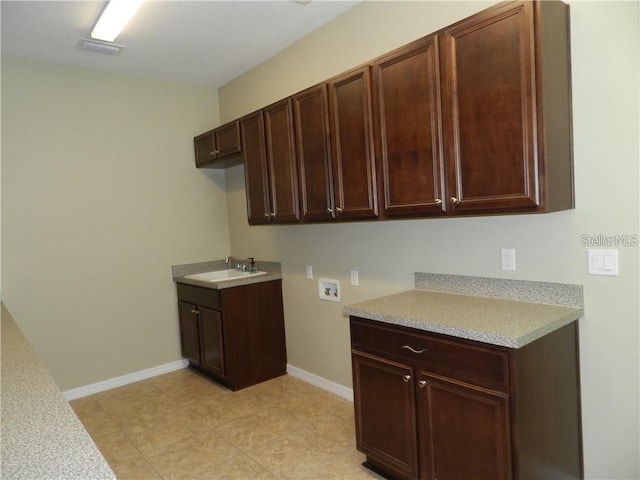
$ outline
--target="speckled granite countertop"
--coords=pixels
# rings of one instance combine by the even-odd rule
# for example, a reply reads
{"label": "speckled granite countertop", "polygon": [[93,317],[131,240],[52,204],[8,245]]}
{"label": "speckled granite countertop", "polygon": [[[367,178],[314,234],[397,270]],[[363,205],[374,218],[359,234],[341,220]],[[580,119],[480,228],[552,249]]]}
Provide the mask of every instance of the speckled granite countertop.
{"label": "speckled granite countertop", "polygon": [[[513,348],[519,348],[583,316],[582,301],[582,290],[580,286],[509,280],[504,283],[499,279],[486,279],[478,277],[460,277],[445,275],[416,274],[416,289],[347,306],[342,310],[345,314],[478,341]],[[551,291],[553,297],[566,286],[568,290],[569,301],[553,300],[567,305],[552,305],[545,303]],[[520,301],[523,296],[529,301]]]}
{"label": "speckled granite countertop", "polygon": [[115,475],[45,368],[34,353],[7,310],[2,305],[1,338],[1,407],[1,478],[5,480],[44,479],[61,480],[72,479],[85,480],[116,479]]}
{"label": "speckled granite countertop", "polygon": [[227,280],[218,282],[208,281],[186,278],[186,276],[195,274],[229,269],[234,268],[236,263],[244,263],[248,265],[247,259],[237,259],[230,256],[230,261],[222,260],[216,260],[204,262],[172,266],[172,272],[173,280],[176,282],[199,286],[214,289],[222,289],[257,283],[282,279],[281,266],[279,262],[269,262],[256,260],[256,265],[258,270],[268,272],[265,274],[243,277],[236,280]]}

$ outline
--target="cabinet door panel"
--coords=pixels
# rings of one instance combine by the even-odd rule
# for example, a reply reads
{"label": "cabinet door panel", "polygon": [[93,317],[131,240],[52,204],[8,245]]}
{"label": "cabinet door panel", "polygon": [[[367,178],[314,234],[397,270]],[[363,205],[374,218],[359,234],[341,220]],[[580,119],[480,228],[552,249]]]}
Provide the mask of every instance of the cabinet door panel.
{"label": "cabinet door panel", "polygon": [[270,212],[269,185],[268,180],[269,176],[266,152],[263,112],[257,112],[240,119],[240,125],[244,156],[244,162],[246,193],[249,224],[264,224],[270,221]]}
{"label": "cabinet door panel", "polygon": [[331,164],[329,140],[328,105],[326,85],[322,84],[311,88],[293,97],[295,124],[296,149],[300,187],[302,215],[302,220],[332,220],[333,196],[331,176]]}
{"label": "cabinet door panel", "polygon": [[225,376],[225,369],[223,339],[223,333],[222,316],[220,312],[206,308],[200,307],[199,309],[200,315],[201,360],[202,366],[214,373],[221,376]]}
{"label": "cabinet door panel", "polygon": [[536,125],[534,88],[535,82],[533,24],[532,2],[517,2],[487,15],[478,15],[445,31],[443,39],[445,83],[444,95],[445,131],[448,147],[449,191],[457,200],[455,211],[466,211],[535,208],[538,204],[538,177],[535,138]]}
{"label": "cabinet door panel", "polygon": [[509,409],[509,395],[485,389],[421,371],[420,380],[425,382],[418,390],[418,402],[421,438],[429,439],[428,443],[429,447],[421,450],[422,477],[430,479],[474,480],[511,480],[511,463]]}
{"label": "cabinet door panel", "polygon": [[417,478],[418,471],[414,384],[412,367],[389,360],[359,352],[353,352],[354,405],[356,418],[356,437],[358,449],[367,455],[369,460],[375,461],[375,466],[401,478]]}
{"label": "cabinet door panel", "polygon": [[217,153],[217,158],[222,158],[234,155],[241,152],[241,145],[238,121],[236,120],[219,127],[214,130]]}
{"label": "cabinet door panel", "polygon": [[197,308],[195,305],[181,301],[179,301],[179,316],[181,339],[181,346],[182,356],[194,364],[200,364],[200,350],[198,320]]}
{"label": "cabinet door panel", "polygon": [[196,168],[214,161],[216,157],[215,139],[213,130],[202,134],[194,138],[194,145],[196,164]]}
{"label": "cabinet door panel", "polygon": [[443,200],[443,169],[438,52],[438,38],[432,36],[421,39],[378,60],[374,65],[374,80],[376,100],[377,156],[381,162],[382,189],[381,196],[384,200],[384,215],[388,217],[413,216],[444,213],[446,204]]}
{"label": "cabinet door panel", "polygon": [[341,218],[361,219],[377,217],[377,199],[373,136],[370,67],[367,66],[333,79],[329,83],[329,94],[330,100],[334,196],[337,216]]}
{"label": "cabinet door panel", "polygon": [[293,116],[291,99],[287,99],[264,109],[267,152],[267,159],[269,164],[270,178],[271,205],[272,221],[278,223],[299,221],[299,217],[297,171],[295,153]]}

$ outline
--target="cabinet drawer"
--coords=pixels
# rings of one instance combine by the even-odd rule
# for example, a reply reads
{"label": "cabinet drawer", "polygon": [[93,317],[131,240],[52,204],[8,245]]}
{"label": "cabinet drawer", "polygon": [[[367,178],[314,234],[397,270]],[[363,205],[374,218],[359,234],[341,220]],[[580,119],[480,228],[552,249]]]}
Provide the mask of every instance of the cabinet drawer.
{"label": "cabinet drawer", "polygon": [[351,340],[353,349],[365,351],[404,361],[431,372],[492,388],[508,389],[509,383],[508,351],[499,347],[490,347],[483,344],[428,333],[413,329],[357,318],[351,316]]}
{"label": "cabinet drawer", "polygon": [[190,285],[177,283],[177,294],[179,300],[191,303],[196,305],[203,306],[215,309],[221,309],[222,307],[221,295],[219,290],[212,289]]}

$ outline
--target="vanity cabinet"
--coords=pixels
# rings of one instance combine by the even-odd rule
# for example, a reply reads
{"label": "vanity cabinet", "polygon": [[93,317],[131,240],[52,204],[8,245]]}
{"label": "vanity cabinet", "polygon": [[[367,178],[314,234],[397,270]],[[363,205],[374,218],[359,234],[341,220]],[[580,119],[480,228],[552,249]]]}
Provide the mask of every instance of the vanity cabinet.
{"label": "vanity cabinet", "polygon": [[300,220],[298,196],[298,186],[293,124],[293,113],[291,99],[287,99],[240,119],[241,135],[244,157],[246,194],[249,224],[294,223]]}
{"label": "vanity cabinet", "polygon": [[582,478],[582,471],[577,340],[577,323],[573,322],[519,349],[497,346],[354,317],[350,317],[357,448],[367,455],[365,465],[392,478],[405,479],[454,479],[501,480],[525,478]]}
{"label": "vanity cabinet", "polygon": [[344,74],[293,96],[301,207],[303,221],[355,220],[377,218],[377,199],[372,117],[370,67],[366,66]]}
{"label": "vanity cabinet", "polygon": [[242,158],[238,155],[242,152],[239,126],[239,122],[236,120],[195,137],[194,142],[196,165],[198,167],[205,167],[224,168],[232,164],[229,162],[236,163],[241,162]]}
{"label": "vanity cabinet", "polygon": [[177,282],[180,330],[182,353],[192,366],[208,374],[231,389],[236,390],[250,386],[286,373],[286,353],[281,284],[281,279],[221,289],[214,289]]}

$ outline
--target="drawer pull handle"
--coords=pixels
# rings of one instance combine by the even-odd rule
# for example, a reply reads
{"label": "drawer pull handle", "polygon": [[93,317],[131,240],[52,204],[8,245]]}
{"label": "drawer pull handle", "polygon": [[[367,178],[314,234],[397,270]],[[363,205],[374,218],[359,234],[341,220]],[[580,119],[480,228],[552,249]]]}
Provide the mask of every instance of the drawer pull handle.
{"label": "drawer pull handle", "polygon": [[403,375],[403,380],[406,384],[407,383],[410,381],[411,377],[411,376],[407,374],[408,375]]}
{"label": "drawer pull handle", "polygon": [[420,380],[418,383],[420,388],[424,388],[426,385],[428,383],[424,380]]}
{"label": "drawer pull handle", "polygon": [[403,345],[402,348],[405,349],[409,350],[414,353],[417,354],[421,354],[427,351],[428,350],[426,347],[420,350],[417,350],[408,345]]}

